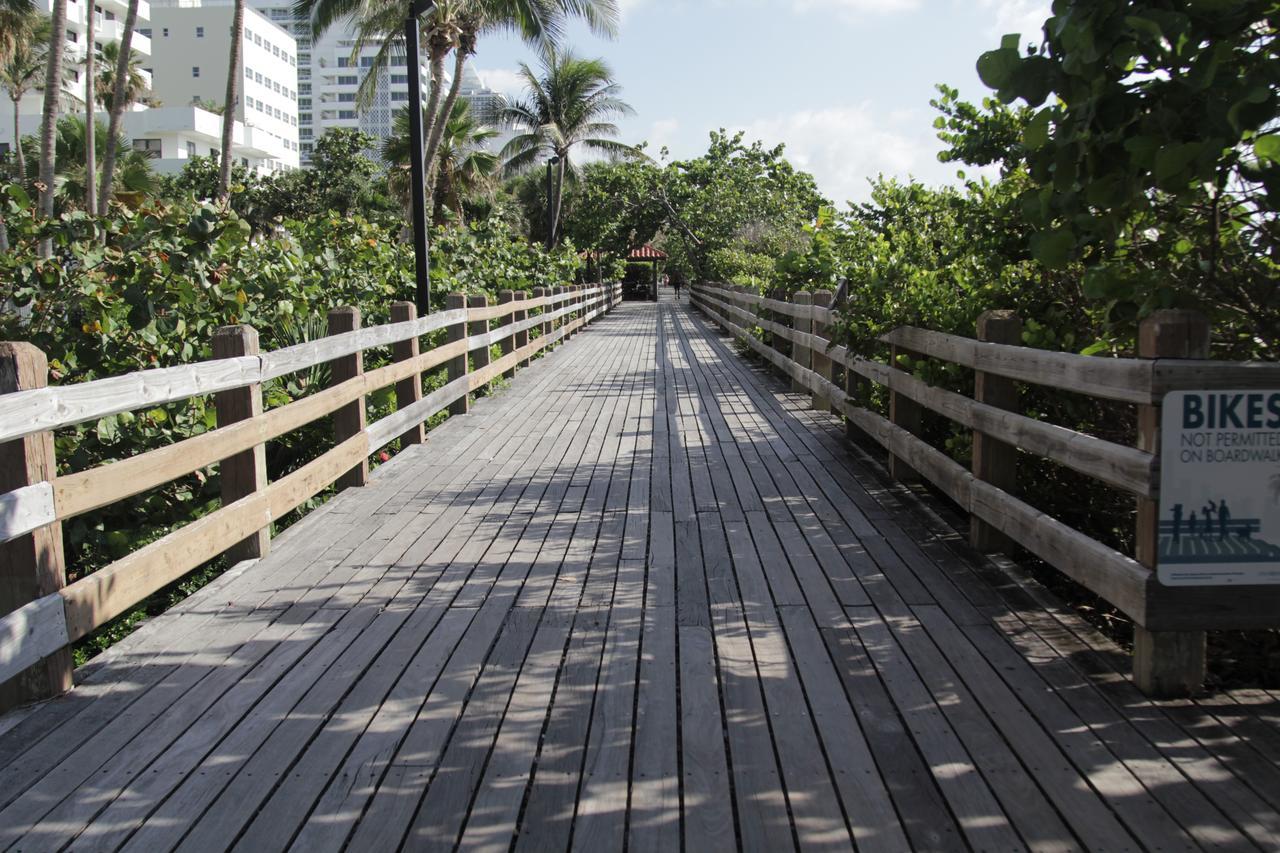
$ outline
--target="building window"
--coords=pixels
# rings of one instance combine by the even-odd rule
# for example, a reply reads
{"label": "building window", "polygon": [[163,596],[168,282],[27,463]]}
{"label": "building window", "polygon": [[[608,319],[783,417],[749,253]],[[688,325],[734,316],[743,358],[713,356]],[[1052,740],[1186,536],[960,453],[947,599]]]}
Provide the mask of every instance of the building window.
{"label": "building window", "polygon": [[305,143],[300,146],[303,153],[310,153],[313,149],[313,143]]}
{"label": "building window", "polygon": [[356,119],[358,114],[353,110],[340,110],[338,113],[339,120]]}
{"label": "building window", "polygon": [[254,37],[253,32],[249,28],[245,27],[243,31],[244,33],[244,37],[247,42],[252,42]]}
{"label": "building window", "polygon": [[281,111],[277,108],[273,108],[273,114],[275,118],[279,120],[283,118]]}
{"label": "building window", "polygon": [[309,95],[312,93],[311,86],[308,82],[307,84],[299,84],[299,90],[300,94]]}
{"label": "building window", "polygon": [[263,41],[260,35],[254,34],[254,41],[255,45],[259,46],[263,46]]}
{"label": "building window", "polygon": [[166,38],[169,37],[169,28],[165,27],[166,28],[162,28],[162,37]]}
{"label": "building window", "polygon": [[341,56],[337,58],[337,68],[346,68],[350,67],[350,58],[346,56]]}
{"label": "building window", "polygon": [[313,119],[312,113],[308,112],[309,113],[303,113],[298,116],[300,120],[305,123],[310,123]]}
{"label": "building window", "polygon": [[192,66],[192,78],[200,78],[200,66]]}
{"label": "building window", "polygon": [[254,76],[255,82],[261,84],[264,78],[260,72],[255,72]]}
{"label": "building window", "polygon": [[348,92],[338,93],[338,102],[354,102],[356,97],[356,93]]}
{"label": "building window", "polygon": [[291,56],[289,59],[289,63],[292,67],[296,67],[296,63],[295,58]]}
{"label": "building window", "polygon": [[310,109],[312,105],[312,99],[308,97],[304,98],[298,98],[298,104],[300,108]]}
{"label": "building window", "polygon": [[159,159],[161,156],[161,139],[138,138],[133,139],[133,149],[140,152],[148,159]]}
{"label": "building window", "polygon": [[188,141],[186,144],[186,149],[188,157],[193,157],[197,156],[197,150],[195,142]]}
{"label": "building window", "polygon": [[373,66],[374,62],[374,57],[370,56],[361,56],[360,66],[364,68],[369,68]]}
{"label": "building window", "polygon": [[391,92],[391,102],[400,102],[409,100],[409,96],[408,92]]}
{"label": "building window", "polygon": [[313,136],[313,130],[310,128],[302,128],[299,132],[299,137],[302,139],[311,139]]}
{"label": "building window", "polygon": [[358,77],[353,75],[349,76],[339,76],[337,79],[338,85],[357,85],[358,81]]}
{"label": "building window", "polygon": [[245,65],[245,77],[248,79],[252,79],[254,74],[251,68]]}
{"label": "building window", "polygon": [[195,34],[196,38],[204,38],[204,26],[197,26],[195,29]]}
{"label": "building window", "polygon": [[391,58],[390,65],[394,67],[403,67],[407,66],[407,60],[405,55],[393,55]]}
{"label": "building window", "polygon": [[391,74],[391,85],[407,85],[408,81],[408,74]]}
{"label": "building window", "polygon": [[148,38],[151,38],[152,32],[151,28],[137,28],[137,32],[143,35]]}
{"label": "building window", "polygon": [[279,57],[281,56],[281,52],[278,46],[273,46],[273,52],[274,56]]}

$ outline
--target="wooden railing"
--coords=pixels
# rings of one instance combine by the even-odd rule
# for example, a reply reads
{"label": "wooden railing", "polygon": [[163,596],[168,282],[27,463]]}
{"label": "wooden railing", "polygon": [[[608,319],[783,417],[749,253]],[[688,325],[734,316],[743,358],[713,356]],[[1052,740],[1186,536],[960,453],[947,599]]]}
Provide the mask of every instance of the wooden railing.
{"label": "wooden railing", "polygon": [[[502,291],[499,304],[489,305],[485,296],[449,295],[445,311],[416,318],[413,303],[395,303],[390,324],[361,328],[358,309],[340,308],[330,312],[328,337],[270,352],[258,352],[257,332],[246,326],[223,327],[214,335],[214,360],[63,386],[45,386],[45,356],[30,344],[0,344],[0,420],[0,512],[0,593],[10,596],[0,620],[0,684],[45,660],[46,670],[26,673],[35,686],[20,691],[25,698],[57,692],[71,684],[67,646],[224,551],[236,561],[266,554],[271,524],[332,484],[357,487],[367,481],[369,456],[398,438],[403,444],[423,442],[423,422],[442,410],[466,413],[470,393],[528,363],[533,355],[568,337],[621,300],[620,285],[591,287],[537,288],[532,295]],[[222,507],[66,586],[62,554],[60,522],[159,486],[220,462]],[[58,475],[53,457],[52,431],[111,415],[214,394],[218,428],[169,445],[91,469]],[[336,446],[275,482],[266,482],[264,444],[325,416],[332,416]],[[332,367],[329,388],[263,412],[261,383],[326,363]],[[365,424],[365,396],[393,384],[396,388],[397,411],[373,423]],[[391,346],[392,362],[367,373],[363,368],[363,351]],[[448,383],[423,397],[421,375],[447,364]],[[421,353],[418,338],[445,329],[447,342]],[[502,357],[490,362],[490,347],[499,345]]]}
{"label": "wooden railing", "polygon": [[[1176,587],[1157,581],[1160,404],[1170,390],[1280,388],[1280,365],[1207,361],[1209,325],[1188,312],[1159,312],[1142,325],[1139,358],[1099,358],[1018,346],[1022,322],[1007,312],[989,312],[978,321],[978,340],[911,327],[897,328],[880,339],[891,348],[888,363],[867,359],[832,343],[828,330],[837,320],[829,292],[796,293],[791,301],[763,296],[739,287],[702,284],[691,289],[694,305],[791,379],[794,388],[812,393],[816,405],[836,412],[888,450],[890,475],[902,480],[925,478],[969,514],[971,543],[983,551],[1000,551],[1015,543],[1074,579],[1125,613],[1135,624],[1134,673],[1139,686],[1152,695],[1176,695],[1196,689],[1205,677],[1205,630],[1280,627],[1280,586]],[[1019,450],[1034,454],[1135,496],[1138,504],[1135,554],[1128,556],[1042,512],[1017,496],[1016,458]],[[1017,413],[1017,383],[1029,383],[1139,407],[1135,446],[1122,445]],[[899,354],[936,359],[975,370],[975,398],[930,385],[897,367]],[[924,408],[972,430],[974,441],[970,470],[918,437]],[[889,417],[867,408],[859,386],[871,382],[888,390]]]}

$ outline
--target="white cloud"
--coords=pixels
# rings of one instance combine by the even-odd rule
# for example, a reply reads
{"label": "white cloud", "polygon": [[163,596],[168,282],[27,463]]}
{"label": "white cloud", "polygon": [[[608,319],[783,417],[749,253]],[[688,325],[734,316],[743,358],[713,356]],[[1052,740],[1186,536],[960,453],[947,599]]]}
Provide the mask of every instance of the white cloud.
{"label": "white cloud", "polygon": [[515,69],[497,68],[499,69],[477,69],[477,74],[485,85],[497,92],[508,95],[521,95],[525,87],[523,80]]}
{"label": "white cloud", "polygon": [[1010,33],[1019,33],[1023,44],[1039,42],[1043,25],[1046,20],[1051,14],[1051,4],[1045,0],[980,0],[980,7],[985,11],[995,10],[994,20],[988,32],[995,39]]}
{"label": "white cloud", "polygon": [[656,158],[660,149],[665,145],[670,146],[675,142],[680,126],[679,121],[674,118],[665,118],[654,121],[644,139],[649,143],[648,154]]}
{"label": "white cloud", "polygon": [[792,5],[795,10],[805,12],[816,9],[827,9],[849,14],[889,14],[913,10],[919,7],[919,0],[792,0]]}
{"label": "white cloud", "polygon": [[841,207],[847,201],[866,201],[869,197],[869,180],[880,174],[905,178],[912,176],[931,184],[956,182],[956,165],[939,163],[936,157],[939,147],[928,117],[920,111],[895,110],[882,115],[867,103],[857,105],[798,111],[757,120],[734,129],[746,131],[746,141],[760,140],[767,145],[786,143],[785,157],[795,166],[814,175],[820,191]]}

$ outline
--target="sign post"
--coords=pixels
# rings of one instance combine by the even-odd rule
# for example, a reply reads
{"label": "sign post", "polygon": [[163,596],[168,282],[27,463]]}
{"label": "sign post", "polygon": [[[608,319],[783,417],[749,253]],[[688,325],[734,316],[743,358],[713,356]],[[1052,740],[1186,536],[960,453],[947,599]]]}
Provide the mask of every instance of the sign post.
{"label": "sign post", "polygon": [[1170,586],[1280,584],[1280,390],[1173,391],[1163,398],[1161,432],[1161,468],[1157,565],[1159,582]]}

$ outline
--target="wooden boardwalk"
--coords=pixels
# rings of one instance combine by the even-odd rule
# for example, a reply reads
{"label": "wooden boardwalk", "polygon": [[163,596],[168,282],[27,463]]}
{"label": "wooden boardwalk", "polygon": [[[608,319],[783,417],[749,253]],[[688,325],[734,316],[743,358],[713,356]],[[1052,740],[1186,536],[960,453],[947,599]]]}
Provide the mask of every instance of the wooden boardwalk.
{"label": "wooden boardwalk", "polygon": [[226,575],[81,670],[72,694],[0,719],[0,847],[18,850],[297,850],[472,849],[709,851],[722,849],[999,850],[1280,850],[1280,700],[1258,689],[1164,704],[1143,699],[1124,675],[1129,660],[1038,589],[970,553],[935,506],[886,481],[876,463],[843,441],[839,423],[739,356],[703,319],[670,302],[622,306],[380,470],[367,488],[348,490],[277,539],[270,557]]}

